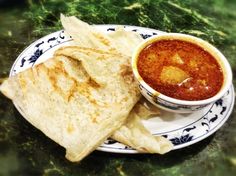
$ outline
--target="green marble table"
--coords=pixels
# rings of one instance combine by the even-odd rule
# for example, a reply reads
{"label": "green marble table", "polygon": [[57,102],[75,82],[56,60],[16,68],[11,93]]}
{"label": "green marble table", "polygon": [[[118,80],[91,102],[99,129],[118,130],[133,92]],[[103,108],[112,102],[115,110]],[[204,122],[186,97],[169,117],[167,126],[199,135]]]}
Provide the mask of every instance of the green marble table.
{"label": "green marble table", "polygon": [[[61,28],[59,20],[59,14],[74,15],[92,24],[125,24],[149,27],[169,32],[181,32],[201,37],[215,45],[222,51],[229,61],[232,67],[234,73],[236,73],[236,0],[191,0],[184,1],[180,0],[140,0],[136,1],[120,0],[97,0],[99,1],[91,0],[86,1],[80,0],[59,1],[53,0],[42,0],[37,2],[32,0],[25,1],[9,0],[0,0],[0,81],[4,78],[8,76],[10,68],[17,56],[28,45],[35,40],[43,36]],[[198,143],[180,150],[173,151],[163,156],[142,154],[135,155],[115,154],[96,151],[91,154],[80,163],[71,163],[64,158],[65,150],[46,137],[39,131],[34,128],[26,121],[22,117],[14,107],[11,101],[0,94],[0,176],[6,176],[11,175],[16,176],[41,175],[45,176],[96,175],[147,176],[147,175],[156,176],[170,176],[174,175],[181,176],[188,175],[231,176],[236,175],[236,115],[235,108],[227,122],[214,134],[208,138]],[[236,86],[236,79],[233,80],[234,86]]]}

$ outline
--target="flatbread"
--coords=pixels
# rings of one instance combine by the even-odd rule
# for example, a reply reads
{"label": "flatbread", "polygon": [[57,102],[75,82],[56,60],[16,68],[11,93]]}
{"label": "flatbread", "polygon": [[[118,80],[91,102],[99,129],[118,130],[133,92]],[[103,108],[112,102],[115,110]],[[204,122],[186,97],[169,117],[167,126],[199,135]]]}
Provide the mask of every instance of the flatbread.
{"label": "flatbread", "polygon": [[[86,47],[99,49],[105,51],[112,53],[120,54],[128,56],[127,59],[127,66],[131,68],[131,56],[133,52],[137,45],[141,43],[143,39],[138,33],[129,31],[125,31],[123,26],[119,26],[115,31],[108,34],[102,32],[98,30],[93,26],[86,23],[80,20],[73,16],[67,17],[61,14],[61,21],[64,28],[67,34],[73,38],[74,45],[82,47]],[[143,130],[144,127],[140,119],[141,118],[149,117],[157,112],[152,110],[156,108],[147,109],[139,104],[134,106],[134,110],[137,116],[141,117],[139,118],[133,118],[133,113],[127,118],[135,119],[129,121],[128,128],[124,123],[124,127],[115,132],[120,135],[113,134],[112,138],[116,140],[132,147],[140,151],[141,148],[145,149],[145,151],[149,151],[153,153],[163,153],[167,152],[173,148],[172,143],[162,137],[157,138],[151,135],[151,133],[147,130]],[[72,48],[67,48],[67,52],[63,52],[63,50],[58,51],[57,54],[63,54],[76,59],[77,55],[75,53],[73,54]],[[157,145],[155,149],[155,147],[148,148],[154,143],[148,143],[148,139],[144,142],[140,140],[141,136],[145,137],[150,139],[150,141],[156,141],[155,145]],[[94,65],[92,66],[91,71],[94,69],[100,69],[98,66],[97,68],[95,63],[91,60]],[[140,135],[140,137],[137,135],[127,135],[127,133],[131,134],[135,132]],[[158,139],[163,139],[164,143],[157,143],[161,140]],[[115,65],[117,63],[114,63],[109,66]],[[105,70],[101,69],[101,73]],[[104,76],[101,80],[105,80]],[[133,122],[136,125],[132,125]],[[136,141],[131,143],[130,141]],[[144,152],[144,150],[141,151]]]}
{"label": "flatbread", "polygon": [[[30,69],[24,71],[4,81],[0,88],[1,92],[8,97],[13,100],[15,104],[19,107],[28,121],[50,138],[62,146],[66,148],[66,158],[72,161],[79,161],[95,149],[107,138],[124,123],[130,111],[139,99],[140,95],[136,85],[133,81],[133,77],[130,71],[127,71],[126,63],[127,59],[120,55],[111,54],[88,49],[81,49],[81,60],[76,60],[69,57],[61,56],[56,56]],[[92,71],[85,61],[86,54],[85,51],[89,53],[95,62],[99,61],[100,67],[106,67],[109,62],[116,63],[111,69],[107,68],[105,73],[95,69]],[[102,79],[106,73],[106,81]]]}
{"label": "flatbread", "polygon": [[132,147],[139,151],[139,152],[148,153],[156,153],[163,154],[169,152],[173,147],[172,143],[167,139],[161,136],[154,136],[146,129],[141,121],[141,120],[137,113],[133,109],[129,115],[127,119],[125,124],[114,133],[111,137],[116,140],[122,143]]}
{"label": "flatbread", "polygon": [[149,102],[143,97],[141,97],[141,98],[136,104],[132,110],[135,114],[143,120],[145,120],[149,119],[158,115],[161,115],[160,109],[155,106]]}
{"label": "flatbread", "polygon": [[[153,114],[157,114],[160,112],[155,108],[149,104],[149,109],[145,107],[140,103],[135,105],[132,111],[129,115],[126,121],[121,128],[115,131],[111,137],[116,140],[120,142],[130,146],[136,149],[141,152],[156,153],[164,154],[172,149],[173,147],[172,143],[168,140],[161,136],[157,137],[153,136],[143,125],[141,121],[139,116],[146,118]],[[104,85],[109,84],[113,84],[113,89],[122,89],[122,85],[114,84],[106,75],[110,74],[110,77],[118,71],[114,68],[118,63],[123,61],[119,59],[112,62],[108,59],[106,62],[100,58],[95,63],[93,57],[96,57],[92,51],[98,51],[94,49],[90,49],[82,47],[74,46],[67,46],[57,50],[54,54],[56,56],[60,56],[60,55],[76,59],[77,60],[82,60],[82,64],[91,76],[96,76],[95,81],[99,83]],[[129,62],[129,58],[125,57],[120,58],[126,58],[126,64],[122,66],[124,68],[124,72],[122,72],[122,76],[126,83],[135,89],[133,90],[137,89],[137,85],[132,76],[126,76],[128,75],[132,75],[132,71]],[[104,55],[106,52],[99,50],[100,54]]]}
{"label": "flatbread", "polygon": [[118,53],[122,53],[124,55],[131,57],[132,54],[135,47],[143,41],[143,39],[138,33],[129,31],[125,31],[123,26],[119,26],[116,30],[117,31],[107,34],[106,32],[106,34],[100,31],[93,26],[80,20],[73,16],[67,17],[63,15],[61,15],[61,22],[67,34],[73,38],[73,45],[79,46],[83,47],[94,48],[106,51]]}

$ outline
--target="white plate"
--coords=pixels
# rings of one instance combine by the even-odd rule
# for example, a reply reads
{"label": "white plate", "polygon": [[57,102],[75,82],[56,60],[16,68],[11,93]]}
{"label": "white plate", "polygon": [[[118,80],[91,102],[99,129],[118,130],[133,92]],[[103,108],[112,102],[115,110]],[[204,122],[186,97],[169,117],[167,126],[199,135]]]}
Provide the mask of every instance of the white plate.
{"label": "white plate", "polygon": [[[220,128],[225,122],[228,118],[233,108],[234,102],[234,91],[232,86],[228,91],[223,98],[214,103],[207,107],[202,110],[195,112],[191,114],[178,114],[165,112],[161,112],[161,115],[154,118],[147,120],[142,121],[148,130],[149,129],[154,136],[162,135],[171,140],[174,145],[174,149],[182,148],[190,145],[202,140],[212,134]],[[44,61],[52,56],[54,51],[61,46],[70,45],[71,38],[66,37],[63,30],[48,35],[38,40],[33,43],[22,52],[18,57],[12,67],[10,72],[10,76],[31,67],[35,64],[37,64]],[[97,150],[109,152],[120,153],[137,153],[137,151],[131,148],[113,140],[106,140]],[[125,30],[134,31],[140,34],[143,38],[147,38],[154,35],[157,35],[163,32],[157,30],[133,26],[124,26]],[[115,31],[115,27],[118,25],[95,25],[98,29],[104,32],[111,32]],[[17,110],[23,115],[18,107]]]}

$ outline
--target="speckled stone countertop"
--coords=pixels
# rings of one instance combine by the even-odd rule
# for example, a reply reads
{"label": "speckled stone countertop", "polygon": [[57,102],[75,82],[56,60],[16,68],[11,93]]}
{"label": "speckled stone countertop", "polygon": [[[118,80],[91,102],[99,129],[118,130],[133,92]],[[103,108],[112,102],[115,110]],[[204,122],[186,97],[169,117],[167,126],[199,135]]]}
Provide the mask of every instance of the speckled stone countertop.
{"label": "speckled stone countertop", "polygon": [[[130,1],[108,0],[104,1],[98,0],[92,0],[86,1],[80,0],[58,1],[50,0],[46,1],[42,0],[38,2],[31,0],[26,1],[8,0],[0,0],[0,82],[4,78],[8,76],[11,66],[16,58],[22,50],[35,40],[43,36],[61,28],[59,20],[59,14],[74,15],[92,24],[124,24],[148,27],[169,32],[179,32],[186,33],[203,38],[218,47],[224,54],[230,62],[234,75],[236,72],[236,0],[214,0],[202,1],[194,0],[190,1],[172,0],[156,0],[152,1],[148,0]],[[236,116],[235,107],[227,122],[214,134],[198,143],[182,149],[173,151],[163,156],[142,154],[135,155],[117,154],[95,151],[79,163],[71,163],[64,158],[65,150],[49,139],[23,119],[10,100],[0,94],[0,176],[6,176],[11,175],[16,176],[41,175],[45,176],[94,175],[150,176],[181,176],[188,175],[231,176],[236,175]],[[234,79],[232,84],[236,85],[236,79]]]}

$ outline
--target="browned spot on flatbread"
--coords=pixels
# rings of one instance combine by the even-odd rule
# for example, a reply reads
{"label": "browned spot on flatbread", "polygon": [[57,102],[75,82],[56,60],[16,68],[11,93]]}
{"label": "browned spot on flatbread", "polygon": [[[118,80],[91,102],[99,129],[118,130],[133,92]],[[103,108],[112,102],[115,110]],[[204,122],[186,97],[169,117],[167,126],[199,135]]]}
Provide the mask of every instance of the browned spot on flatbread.
{"label": "browned spot on flatbread", "polygon": [[26,87],[27,83],[23,75],[21,74],[19,74],[18,79],[20,86],[23,92],[27,91],[26,90]]}
{"label": "browned spot on flatbread", "polygon": [[88,84],[92,87],[96,89],[100,88],[101,86],[95,81],[90,77],[88,81]]}
{"label": "browned spot on flatbread", "polygon": [[112,48],[107,51],[110,51],[112,54],[112,52],[116,52],[118,51],[114,48]]}
{"label": "browned spot on flatbread", "polygon": [[27,73],[28,80],[30,80],[33,85],[35,85],[37,81],[36,81],[35,77],[37,77],[37,75],[35,75],[34,70],[32,67],[30,70],[29,68],[29,71]]}
{"label": "browned spot on flatbread", "polygon": [[123,65],[121,65],[120,74],[124,79],[126,83],[130,83],[129,84],[135,81],[134,78],[131,67],[127,64]]}
{"label": "browned spot on flatbread", "polygon": [[73,83],[70,89],[67,94],[67,101],[69,102],[71,99],[72,98],[74,97],[75,92],[77,92],[78,86],[78,84],[76,80],[75,79],[71,79],[73,80]]}
{"label": "browned spot on flatbread", "polygon": [[77,82],[76,84],[76,88],[75,86],[73,90],[71,90],[71,91],[69,95],[70,95],[70,97],[69,102],[74,96],[74,95],[76,92],[82,96],[86,97],[87,100],[92,104],[97,105],[97,103],[96,99],[95,99],[92,97],[90,87],[88,82],[82,82],[84,83]]}
{"label": "browned spot on flatbread", "polygon": [[94,123],[100,123],[98,122],[102,119],[98,118],[100,117],[100,113],[97,111],[96,111],[92,114],[91,115],[91,121]]}
{"label": "browned spot on flatbread", "polygon": [[67,127],[67,131],[68,133],[72,133],[75,129],[73,124],[71,123],[69,123]]}
{"label": "browned spot on flatbread", "polygon": [[92,117],[92,122],[95,123],[97,123],[97,119],[96,116],[92,116],[91,119]]}
{"label": "browned spot on flatbread", "polygon": [[101,34],[97,33],[93,33],[94,37],[97,38],[100,42],[106,46],[110,47],[111,46],[111,42],[103,36]]}
{"label": "browned spot on flatbread", "polygon": [[[74,92],[76,92],[77,82],[73,77],[71,77],[65,69],[63,61],[57,60],[59,58],[52,58],[55,59],[56,61],[54,65],[48,67],[44,64],[42,64],[35,68],[36,70],[39,69],[44,72],[48,79],[50,84],[51,84],[53,91],[56,92],[66,100],[69,101],[73,96]],[[73,82],[71,88],[67,91],[63,90],[63,89],[59,84],[58,86],[58,81],[59,77],[64,77],[66,81],[67,80]],[[46,77],[45,78],[46,80]]]}

